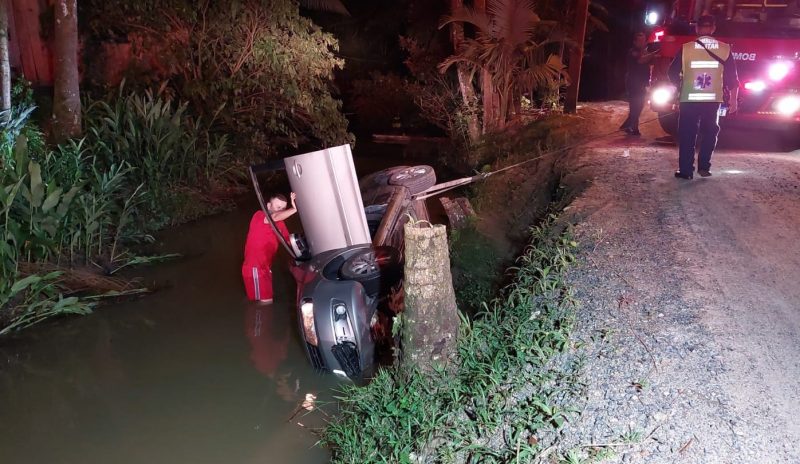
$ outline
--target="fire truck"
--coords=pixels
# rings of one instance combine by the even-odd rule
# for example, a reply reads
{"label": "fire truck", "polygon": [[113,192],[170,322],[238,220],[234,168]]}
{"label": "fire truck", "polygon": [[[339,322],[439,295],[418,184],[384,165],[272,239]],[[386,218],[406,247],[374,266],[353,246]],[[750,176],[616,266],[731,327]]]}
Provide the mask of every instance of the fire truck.
{"label": "fire truck", "polygon": [[723,128],[740,127],[781,132],[793,142],[800,140],[800,0],[678,0],[648,4],[644,19],[648,29],[648,50],[661,50],[654,64],[649,99],[651,109],[658,113],[661,126],[669,134],[676,135],[678,125],[678,89],[667,79],[667,69],[683,44],[696,40],[695,23],[700,14],[709,13],[717,18],[716,38],[731,45],[740,80],[738,113],[726,116],[721,112],[720,124]]}

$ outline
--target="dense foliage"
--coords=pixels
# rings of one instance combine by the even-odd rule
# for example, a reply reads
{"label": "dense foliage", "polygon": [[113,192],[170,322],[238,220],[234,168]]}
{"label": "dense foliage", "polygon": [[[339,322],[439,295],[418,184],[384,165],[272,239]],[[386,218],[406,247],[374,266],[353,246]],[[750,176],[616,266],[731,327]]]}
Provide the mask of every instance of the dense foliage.
{"label": "dense foliage", "polygon": [[169,223],[182,221],[193,215],[195,210],[211,211],[217,206],[207,194],[223,177],[222,170],[229,168],[226,138],[211,137],[197,120],[190,120],[185,113],[186,106],[156,95],[121,94],[109,103],[101,102],[86,105],[86,137],[55,146],[45,145],[41,131],[29,120],[33,110],[28,92],[20,91],[16,95],[11,118],[0,130],[0,216],[2,223],[0,254],[0,334],[32,324],[52,315],[89,312],[93,303],[75,296],[112,290],[117,293],[131,289],[107,276],[132,262],[145,261],[130,251],[130,245],[152,239],[149,234]]}
{"label": "dense foliage", "polygon": [[340,110],[342,104],[333,97],[331,82],[334,69],[343,67],[344,61],[336,57],[337,41],[308,19],[300,16],[297,2],[290,0],[243,0],[228,2],[213,2],[209,0],[148,0],[140,2],[90,0],[82,3],[82,17],[86,18],[86,32],[95,42],[108,41],[130,42],[133,56],[128,71],[139,82],[163,83],[175,96],[188,102],[190,113],[215,123],[218,129],[229,134],[238,153],[263,155],[273,153],[283,147],[318,147],[352,142],[352,136],[346,132],[347,122]]}

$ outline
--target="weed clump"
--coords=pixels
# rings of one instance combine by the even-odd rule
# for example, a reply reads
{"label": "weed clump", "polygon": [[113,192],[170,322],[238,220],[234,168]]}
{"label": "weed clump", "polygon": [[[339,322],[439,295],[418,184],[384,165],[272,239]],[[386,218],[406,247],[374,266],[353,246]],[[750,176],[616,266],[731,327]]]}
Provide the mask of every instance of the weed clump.
{"label": "weed clump", "polygon": [[397,367],[381,370],[367,387],[347,386],[338,397],[340,411],[322,434],[322,442],[332,450],[333,463],[365,462],[510,462],[513,458],[527,463],[542,451],[547,433],[561,427],[568,412],[555,406],[555,399],[562,390],[560,379],[563,373],[551,366],[550,360],[568,347],[569,335],[573,323],[575,302],[563,279],[564,274],[574,259],[572,251],[576,245],[567,234],[554,233],[555,216],[550,216],[541,226],[531,229],[532,241],[518,261],[513,282],[471,319],[462,316],[457,366],[449,371],[440,370],[429,374]]}

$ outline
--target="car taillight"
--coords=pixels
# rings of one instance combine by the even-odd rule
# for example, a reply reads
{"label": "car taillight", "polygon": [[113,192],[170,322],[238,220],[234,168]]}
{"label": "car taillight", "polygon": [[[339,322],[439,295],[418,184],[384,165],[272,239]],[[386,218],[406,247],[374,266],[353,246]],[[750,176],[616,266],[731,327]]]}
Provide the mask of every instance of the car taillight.
{"label": "car taillight", "polygon": [[771,80],[775,81],[779,81],[783,79],[788,75],[792,68],[792,64],[790,62],[780,61],[771,64],[768,69],[768,75]]}
{"label": "car taillight", "polygon": [[761,80],[755,80],[757,81],[752,81],[744,83],[744,89],[755,92],[761,92],[765,90],[767,86],[765,82]]}
{"label": "car taillight", "polygon": [[314,312],[314,307],[311,299],[306,298],[302,300],[300,305],[303,327],[304,335],[307,342],[314,346],[318,346],[318,337],[315,329]]}
{"label": "car taillight", "polygon": [[800,112],[800,96],[796,95],[789,95],[777,99],[777,100],[774,106],[778,113],[787,116],[792,116]]}

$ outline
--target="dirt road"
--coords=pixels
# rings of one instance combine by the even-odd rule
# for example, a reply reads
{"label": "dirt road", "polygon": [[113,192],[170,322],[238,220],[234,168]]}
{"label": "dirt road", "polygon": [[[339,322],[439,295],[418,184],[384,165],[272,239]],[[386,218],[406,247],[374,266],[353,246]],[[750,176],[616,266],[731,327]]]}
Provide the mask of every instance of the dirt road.
{"label": "dirt road", "polygon": [[567,184],[588,180],[587,187],[568,210],[578,222],[576,233],[582,244],[582,263],[570,277],[583,306],[579,313],[578,336],[586,345],[586,387],[580,417],[567,427],[564,450],[577,450],[584,455],[602,452],[615,455],[603,462],[690,463],[800,463],[800,151],[783,153],[737,148],[752,139],[736,140],[714,154],[711,178],[675,179],[676,147],[653,142],[661,130],[649,124],[642,139],[614,137],[596,141],[571,167]]}

